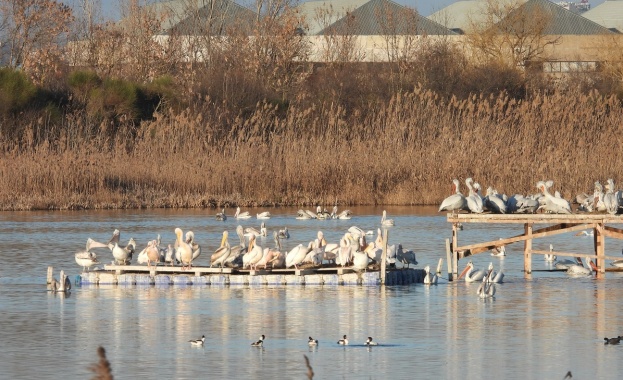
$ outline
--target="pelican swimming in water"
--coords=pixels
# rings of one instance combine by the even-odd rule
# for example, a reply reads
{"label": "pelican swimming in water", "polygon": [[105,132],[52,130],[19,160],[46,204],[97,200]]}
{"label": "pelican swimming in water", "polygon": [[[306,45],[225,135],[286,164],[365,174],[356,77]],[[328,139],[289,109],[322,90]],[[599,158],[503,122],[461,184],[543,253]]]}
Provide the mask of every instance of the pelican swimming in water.
{"label": "pelican swimming in water", "polygon": [[228,242],[228,231],[223,231],[222,239],[220,245],[211,256],[210,261],[210,267],[218,265],[222,268],[229,257],[231,253],[231,248]]}
{"label": "pelican swimming in water", "polygon": [[256,214],[257,219],[270,219],[271,217],[271,216],[270,212],[266,211],[264,212],[263,212]]}
{"label": "pelican swimming in water", "polygon": [[347,338],[347,335],[343,335],[343,338],[338,340],[337,343],[339,345],[348,345],[349,342]]}
{"label": "pelican swimming in water", "polygon": [[68,277],[62,269],[60,272],[60,281],[57,281],[57,280],[53,278],[51,283],[50,284],[50,290],[54,292],[61,293],[66,293],[70,291],[71,289],[71,282]]}
{"label": "pelican swimming in water", "polygon": [[237,207],[236,212],[234,216],[237,219],[248,219],[252,217],[248,211],[241,212],[241,211],[240,207]]}
{"label": "pelican swimming in water", "polygon": [[585,257],[585,264],[587,265],[582,265],[582,261],[578,259],[578,264],[569,265],[567,269],[567,274],[576,275],[591,275],[592,273],[591,263],[589,258]]}
{"label": "pelican swimming in water", "polygon": [[351,210],[343,210],[343,211],[338,214],[337,214],[335,218],[342,220],[348,220],[352,218],[352,214]]}
{"label": "pelican swimming in water", "polygon": [[459,280],[464,277],[466,282],[473,282],[480,281],[484,278],[485,274],[486,274],[484,270],[476,270],[475,271],[473,262],[470,260],[465,268],[458,278]]}
{"label": "pelican swimming in water", "polygon": [[284,229],[279,230],[278,235],[279,238],[282,239],[289,239],[290,237],[289,231],[288,231],[287,227],[282,228]]}
{"label": "pelican swimming in water", "polygon": [[386,210],[383,210],[382,218],[381,221],[381,225],[384,226],[394,226],[395,224],[395,223],[393,219],[387,219]]}
{"label": "pelican swimming in water", "polygon": [[477,291],[477,295],[481,298],[491,298],[495,295],[496,289],[495,285],[492,281],[491,283],[489,276],[492,272],[488,272],[490,273],[484,276],[480,285]]}
{"label": "pelican swimming in water", "polygon": [[182,270],[190,269],[192,264],[192,259],[193,255],[192,246],[186,242],[183,238],[183,231],[179,228],[175,228],[176,239],[175,246],[177,259],[182,265]]}
{"label": "pelican swimming in water", "polygon": [[218,221],[226,221],[227,219],[227,217],[225,213],[225,209],[223,208],[221,212],[219,212],[215,215],[215,219]]}
{"label": "pelican swimming in water", "polygon": [[438,281],[438,278],[436,274],[430,272],[430,266],[427,265],[424,270],[425,270],[424,284],[427,285],[436,285]]}
{"label": "pelican swimming in water", "polygon": [[193,340],[189,340],[192,346],[198,346],[196,347],[203,346],[205,342],[205,335],[202,335],[202,337],[198,339]]}
{"label": "pelican swimming in water", "polygon": [[[544,260],[547,262],[553,262],[556,260],[556,256],[554,254],[550,253],[551,254],[545,254],[544,256]],[[550,252],[553,252],[553,246],[554,245],[550,244]]]}
{"label": "pelican swimming in water", "polygon": [[490,263],[488,269],[488,280],[493,283],[501,283],[503,282],[504,274],[502,271],[498,272],[494,271],[493,263]]}
{"label": "pelican swimming in water", "polygon": [[364,345],[369,346],[376,346],[379,344],[376,342],[374,342],[372,337],[368,337],[365,343],[364,344]]}
{"label": "pelican swimming in water", "polygon": [[[503,245],[499,246],[498,246],[492,249],[491,256],[498,257],[502,257],[506,256],[505,246]],[[502,238],[499,239],[502,240]]]}
{"label": "pelican swimming in water", "polygon": [[310,336],[308,340],[308,345],[311,346],[317,346],[319,344],[318,340],[314,339]]}
{"label": "pelican swimming in water", "polygon": [[574,235],[576,236],[594,236],[594,232],[592,231],[593,230],[589,231],[583,230],[585,231],[579,231],[579,232]]}
{"label": "pelican swimming in water", "polygon": [[265,339],[265,335],[261,335],[258,341],[253,342],[252,341],[251,346],[256,347],[263,347],[263,342]]}
{"label": "pelican swimming in water", "polygon": [[445,210],[447,211],[456,212],[465,208],[467,204],[466,198],[460,192],[459,187],[459,183],[458,179],[453,179],[453,194],[444,199],[441,204],[438,211],[440,212]]}

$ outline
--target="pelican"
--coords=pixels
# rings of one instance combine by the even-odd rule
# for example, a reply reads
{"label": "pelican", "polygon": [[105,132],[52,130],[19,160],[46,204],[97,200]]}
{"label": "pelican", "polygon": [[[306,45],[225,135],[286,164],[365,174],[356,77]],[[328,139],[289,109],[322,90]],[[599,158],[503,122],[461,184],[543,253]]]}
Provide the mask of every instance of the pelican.
{"label": "pelican", "polygon": [[301,220],[308,220],[313,218],[303,210],[301,209],[299,210],[298,210],[296,219]]}
{"label": "pelican", "polygon": [[230,255],[232,250],[228,242],[228,231],[223,231],[222,239],[220,245],[211,256],[210,261],[210,267],[221,264],[219,265],[222,269],[224,264],[227,259],[228,259]]}
{"label": "pelican", "polygon": [[75,254],[75,261],[79,266],[83,267],[83,271],[87,271],[87,269],[94,265],[99,263],[94,252],[90,252],[92,248],[105,248],[109,246],[97,242],[90,238],[87,239],[86,248],[84,251],[80,251]]}
{"label": "pelican", "polygon": [[353,269],[357,271],[368,269],[367,268],[369,262],[369,258],[367,254],[357,249],[356,249],[352,251],[353,257]]}
{"label": "pelican", "polygon": [[424,278],[424,284],[429,285],[436,285],[438,281],[438,278],[436,274],[430,272],[430,266],[427,265],[425,268],[425,272],[426,274]]}
{"label": "pelican", "polygon": [[623,268],[623,259],[618,259],[620,260],[615,260],[610,263],[610,265],[615,267],[622,268]]}
{"label": "pelican", "polygon": [[57,281],[57,280],[53,278],[51,283],[50,286],[50,290],[54,292],[61,293],[66,293],[70,291],[71,289],[71,282],[68,277],[68,275],[67,277],[62,269],[60,272],[60,281]]}
{"label": "pelican", "polygon": [[336,218],[338,219],[345,220],[351,219],[352,215],[352,214],[351,210],[343,210],[343,211],[338,214],[337,214]]}
{"label": "pelican", "polygon": [[574,235],[576,236],[594,236],[594,232],[592,231],[587,231],[583,230],[585,231],[579,231],[579,232]]}
{"label": "pelican", "polygon": [[364,344],[364,345],[369,346],[376,346],[379,344],[376,342],[374,342],[372,337],[368,337],[365,343]]}
{"label": "pelican", "polygon": [[226,221],[227,219],[227,217],[225,213],[225,209],[223,208],[221,212],[219,212],[215,215],[215,219],[218,221]]}
{"label": "pelican", "polygon": [[247,251],[246,241],[245,238],[243,228],[241,225],[237,225],[236,232],[239,238],[239,244],[231,247],[231,252],[229,256],[225,261],[225,264],[229,266],[236,266],[236,267],[241,265],[241,259]]}
{"label": "pelican", "polygon": [[293,266],[298,270],[298,265],[301,264],[307,255],[307,254],[311,249],[311,247],[306,247],[302,244],[299,244],[287,253],[286,258],[286,268]]}
{"label": "pelican", "polygon": [[189,340],[192,346],[198,346],[196,347],[203,346],[205,342],[205,335],[202,335],[202,337],[198,339],[193,340]]}
{"label": "pelican", "polygon": [[[553,262],[556,260],[556,256],[555,255],[550,253],[551,254],[545,254],[544,256],[544,260],[547,262]],[[550,252],[553,252],[553,246],[554,245],[550,244]]]}
{"label": "pelican", "polygon": [[251,346],[256,347],[261,347],[263,346],[263,342],[265,339],[265,335],[261,335],[258,341],[254,342],[251,343]]}
{"label": "pelican", "polygon": [[473,262],[470,260],[466,267],[463,271],[458,278],[459,280],[464,277],[466,282],[473,282],[482,280],[485,275],[485,271],[483,270],[476,270],[475,271]]}
{"label": "pelican", "polygon": [[479,287],[477,291],[477,295],[481,298],[492,298],[495,294],[496,291],[495,284],[490,281],[489,277],[490,273],[483,277],[482,282]]}
{"label": "pelican", "polygon": [[108,245],[111,250],[117,264],[120,265],[126,265],[130,263],[131,259],[136,247],[136,243],[132,237],[125,247],[119,246],[120,234],[119,230],[115,229],[111,241]]}
{"label": "pelican", "polygon": [[266,269],[269,262],[274,269],[276,264],[278,264],[281,254],[282,256],[280,242],[277,236],[277,232],[273,232],[273,237],[276,244],[276,248],[267,248],[269,247],[264,248],[263,256],[260,260],[255,266],[264,266],[264,269]]}
{"label": "pelican", "polygon": [[347,335],[343,335],[343,338],[338,340],[337,343],[339,345],[348,345],[348,342]]}
{"label": "pelican", "polygon": [[183,231],[179,228],[175,228],[176,240],[175,246],[176,250],[176,256],[179,256],[178,261],[180,261],[182,265],[182,270],[190,269],[192,264],[192,259],[193,255],[192,246],[182,239]]}
{"label": "pelican", "polygon": [[287,227],[284,227],[284,229],[279,230],[278,235],[280,239],[289,239],[290,237],[289,231],[288,231]]}
{"label": "pelican", "polygon": [[241,211],[240,207],[237,207],[236,212],[234,216],[237,219],[248,219],[252,217],[248,211],[241,212]]}
{"label": "pelican", "polygon": [[465,180],[466,185],[469,190],[469,194],[466,198],[466,204],[469,210],[473,213],[483,213],[483,201],[481,197],[475,192],[472,186],[473,180],[471,177]]}
{"label": "pelican", "polygon": [[591,275],[592,273],[592,269],[590,264],[590,259],[585,257],[586,266],[582,265],[582,261],[578,259],[578,264],[574,264],[570,265],[567,269],[567,273],[573,275]]}
{"label": "pelican", "polygon": [[443,200],[439,208],[439,212],[446,210],[447,211],[455,212],[465,208],[467,202],[465,197],[460,193],[459,187],[459,183],[458,179],[453,179],[453,194]]}
{"label": "pelican", "polygon": [[168,263],[170,263],[172,267],[173,266],[175,262],[175,253],[173,248],[171,244],[168,244],[165,255],[164,260],[165,264]]}
{"label": "pelican", "polygon": [[337,256],[336,261],[339,259],[339,263],[342,267],[346,266],[350,262],[352,258],[351,241],[350,236],[351,238],[351,233],[346,233],[344,237],[340,241],[340,245]]}
{"label": "pelican", "polygon": [[253,227],[248,227],[244,229],[244,236],[245,236],[250,238],[252,236],[261,236],[261,232],[255,228]]}
{"label": "pelican", "polygon": [[[496,246],[496,247],[492,249],[491,256],[499,257],[503,257],[506,256],[505,246],[503,245],[499,246]],[[502,238],[499,239],[502,240]]]}
{"label": "pelican", "polygon": [[271,215],[270,212],[266,211],[264,212],[263,212],[256,214],[257,219],[270,219]]}
{"label": "pelican", "polygon": [[264,223],[263,221],[260,226],[260,236],[267,237],[268,233],[268,232],[265,221]]}
{"label": "pelican", "polygon": [[193,252],[192,259],[193,261],[199,257],[201,253],[201,248],[199,244],[194,241],[194,232],[190,231],[189,230],[186,234],[186,243],[188,243],[191,247]]}
{"label": "pelican", "polygon": [[551,181],[544,182],[540,180],[537,184],[537,188],[541,191],[544,197],[543,202],[544,202],[539,208],[551,213],[560,214],[572,214],[571,207],[568,202],[564,199],[556,197],[551,195],[547,189],[551,185]]}
{"label": "pelican", "polygon": [[314,339],[310,336],[308,340],[308,345],[311,346],[317,346],[319,341]]}
{"label": "pelican", "polygon": [[604,195],[603,203],[604,202],[607,213],[612,215],[617,214],[619,206],[617,198],[614,192],[614,183],[613,179],[608,179],[606,186],[606,192]]}
{"label": "pelican", "polygon": [[505,214],[507,211],[507,207],[505,201],[497,195],[497,192],[491,187],[488,186],[484,203],[485,202],[488,209],[495,213],[501,214]]}
{"label": "pelican", "polygon": [[258,262],[262,259],[263,255],[263,248],[256,244],[256,236],[251,236],[249,240],[249,245],[247,253],[243,257],[243,268],[249,267],[251,269],[255,270]]}
{"label": "pelican", "polygon": [[153,261],[156,266],[160,258],[160,254],[156,246],[156,240],[151,240],[153,241],[149,241],[147,246],[144,250],[147,260],[147,265],[150,266]]}
{"label": "pelican", "polygon": [[411,250],[405,252],[403,249],[402,244],[398,244],[398,246],[396,256],[397,260],[401,262],[404,265],[402,266],[406,265],[408,269],[409,268],[411,264],[416,265],[418,264],[415,252]]}
{"label": "pelican", "polygon": [[386,216],[386,210],[383,210],[383,213],[381,221],[381,225],[384,226],[394,226],[395,224],[394,220],[392,219],[387,219]]}
{"label": "pelican", "polygon": [[488,281],[492,282],[493,283],[501,283],[503,282],[504,274],[502,271],[498,272],[494,271],[493,263],[490,263],[488,269]]}

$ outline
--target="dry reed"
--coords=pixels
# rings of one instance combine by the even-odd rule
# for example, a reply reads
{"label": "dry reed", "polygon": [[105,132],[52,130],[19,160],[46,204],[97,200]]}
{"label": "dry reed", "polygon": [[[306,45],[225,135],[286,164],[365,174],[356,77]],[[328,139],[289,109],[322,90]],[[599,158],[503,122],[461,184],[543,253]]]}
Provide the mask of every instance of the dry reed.
{"label": "dry reed", "polygon": [[620,125],[623,109],[615,98],[589,94],[569,94],[538,95],[528,100],[478,96],[445,100],[428,91],[417,89],[410,93],[398,95],[386,102],[372,104],[366,113],[348,112],[336,106],[291,107],[284,114],[275,106],[260,104],[246,117],[230,118],[218,105],[210,103],[203,108],[159,114],[151,122],[142,122],[136,138],[124,137],[105,142],[73,131],[94,129],[79,118],[66,118],[63,132],[56,141],[33,142],[34,131],[18,143],[5,139],[0,157],[0,208],[4,210],[138,208],[184,208],[207,207],[335,204],[346,205],[414,205],[437,204],[447,195],[452,178],[472,177],[484,187],[492,186],[507,194],[536,192],[535,183],[542,179],[553,179],[557,189],[568,199],[583,191],[591,191],[594,180],[623,179]]}

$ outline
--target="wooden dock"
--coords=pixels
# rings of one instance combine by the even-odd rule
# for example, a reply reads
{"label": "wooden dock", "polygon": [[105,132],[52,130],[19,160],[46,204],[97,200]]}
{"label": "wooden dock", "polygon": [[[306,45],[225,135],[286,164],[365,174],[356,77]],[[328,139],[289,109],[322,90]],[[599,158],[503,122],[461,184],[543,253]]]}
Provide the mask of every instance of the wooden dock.
{"label": "wooden dock", "polygon": [[[623,239],[623,229],[612,227],[611,224],[623,224],[623,216],[602,214],[473,214],[449,213],[446,220],[452,224],[452,239],[447,245],[448,257],[448,277],[450,281],[457,277],[459,259],[489,251],[498,247],[520,242],[524,242],[524,273],[526,277],[530,277],[532,270],[532,254],[553,254],[560,257],[586,257],[596,261],[597,271],[597,277],[602,278],[606,270],[605,260],[618,260],[622,257],[605,256],[605,237]],[[594,252],[583,254],[566,252],[534,250],[532,246],[533,239],[551,236],[563,233],[582,231],[582,230],[593,229],[594,245]],[[469,223],[524,224],[523,233],[510,237],[492,241],[461,246],[459,244],[459,225]],[[536,229],[534,225],[548,225]]]}

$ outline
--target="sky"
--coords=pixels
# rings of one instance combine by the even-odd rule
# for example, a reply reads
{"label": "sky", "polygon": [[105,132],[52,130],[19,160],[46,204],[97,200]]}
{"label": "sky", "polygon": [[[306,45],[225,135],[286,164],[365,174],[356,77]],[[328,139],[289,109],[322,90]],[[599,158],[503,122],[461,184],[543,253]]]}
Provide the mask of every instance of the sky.
{"label": "sky", "polygon": [[[393,0],[398,3],[415,9],[423,16],[428,16],[437,11],[457,1],[458,0]],[[102,6],[102,12],[106,18],[110,18],[117,19],[119,16],[120,1],[128,1],[126,0],[101,0]],[[60,0],[75,8],[79,8],[79,4],[83,2],[80,0]],[[606,0],[589,0],[592,9],[599,4]],[[251,2],[253,0],[238,0],[239,3]],[[157,0],[148,0],[148,2],[157,2]]]}

